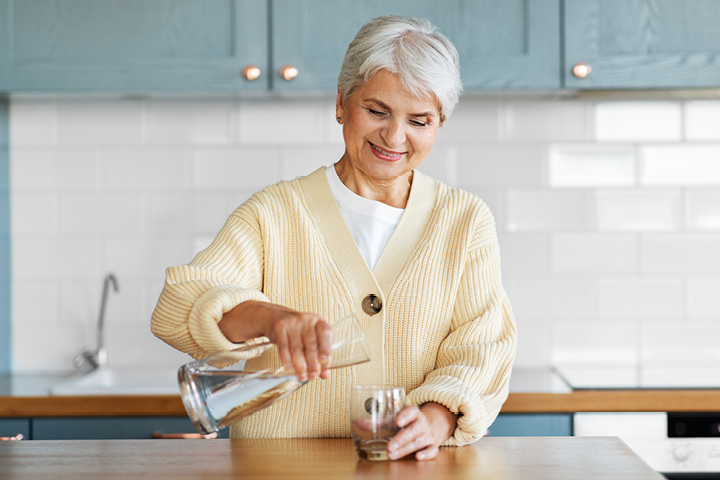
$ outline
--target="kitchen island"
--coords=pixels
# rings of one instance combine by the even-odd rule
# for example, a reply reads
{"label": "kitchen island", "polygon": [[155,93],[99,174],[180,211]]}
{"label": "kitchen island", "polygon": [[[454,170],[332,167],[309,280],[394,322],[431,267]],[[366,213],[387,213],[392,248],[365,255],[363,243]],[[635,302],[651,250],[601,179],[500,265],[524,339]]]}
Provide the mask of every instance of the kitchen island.
{"label": "kitchen island", "polygon": [[504,438],[484,438],[472,445],[456,448],[442,448],[437,459],[420,463],[410,458],[392,462],[371,462],[357,459],[351,439],[138,440],[53,441],[8,442],[0,443],[0,471],[4,480],[64,480],[130,478],[137,479],[258,479],[269,480],[282,478],[322,480],[411,478],[415,480],[450,478],[454,480],[477,479],[493,480],[598,479],[659,480],[664,477],[652,470],[620,440],[614,437],[549,437],[521,438],[508,437]]}

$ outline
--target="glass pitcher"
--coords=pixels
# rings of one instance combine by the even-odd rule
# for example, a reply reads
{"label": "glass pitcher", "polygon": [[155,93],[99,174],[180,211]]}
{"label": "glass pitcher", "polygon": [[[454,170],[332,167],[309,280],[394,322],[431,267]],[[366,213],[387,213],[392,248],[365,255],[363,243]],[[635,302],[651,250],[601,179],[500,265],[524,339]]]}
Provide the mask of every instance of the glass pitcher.
{"label": "glass pitcher", "polygon": [[[231,351],[217,353],[203,359],[184,365],[177,371],[182,400],[189,417],[200,433],[209,435],[265,408],[289,395],[307,382],[299,382],[293,371],[281,367],[255,368],[246,365],[246,361],[261,355],[266,359],[265,365],[281,365],[276,346],[268,342],[247,345]],[[333,337],[330,367],[332,369],[363,363],[369,361],[367,341],[356,316],[352,314],[332,324]]]}

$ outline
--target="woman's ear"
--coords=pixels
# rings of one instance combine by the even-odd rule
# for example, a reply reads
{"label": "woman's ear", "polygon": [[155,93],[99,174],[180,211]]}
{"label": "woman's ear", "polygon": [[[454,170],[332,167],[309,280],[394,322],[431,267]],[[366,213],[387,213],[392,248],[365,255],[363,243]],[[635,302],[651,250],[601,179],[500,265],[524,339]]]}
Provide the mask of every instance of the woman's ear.
{"label": "woman's ear", "polygon": [[342,94],[340,90],[340,87],[338,85],[338,91],[336,101],[336,118],[338,122],[338,123],[342,124],[344,116],[344,112],[343,99]]}

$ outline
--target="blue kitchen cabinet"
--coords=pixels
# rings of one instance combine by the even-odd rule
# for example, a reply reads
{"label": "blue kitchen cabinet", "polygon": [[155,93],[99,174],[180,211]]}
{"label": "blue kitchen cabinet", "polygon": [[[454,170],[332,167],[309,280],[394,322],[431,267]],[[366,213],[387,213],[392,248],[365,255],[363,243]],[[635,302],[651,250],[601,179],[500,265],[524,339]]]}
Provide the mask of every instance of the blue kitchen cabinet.
{"label": "blue kitchen cabinet", "polygon": [[11,356],[11,275],[10,188],[9,153],[9,100],[0,96],[0,375],[10,372]]}
{"label": "blue kitchen cabinet", "polygon": [[[716,0],[564,0],[565,59],[565,87],[583,89],[720,87],[720,2]],[[573,72],[575,65],[588,64],[591,72],[584,78],[578,78]]]}
{"label": "blue kitchen cabinet", "polygon": [[[136,93],[206,91],[219,92],[266,91],[268,87],[268,27],[267,0],[0,0],[0,91],[24,92],[63,91]],[[258,66],[262,74],[254,81],[245,80],[242,72],[250,65]]]}
{"label": "blue kitchen cabinet", "polygon": [[[274,68],[271,87],[278,91],[336,90],[337,78],[345,51],[358,30],[365,22],[380,15],[391,14],[430,19],[453,42],[459,52],[462,78],[466,89],[552,89],[560,87],[560,9],[558,0],[486,0],[441,2],[436,0],[376,0],[354,1],[320,0],[272,0],[272,55]],[[297,68],[297,76],[289,82],[281,78],[278,70],[287,65]]]}
{"label": "blue kitchen cabinet", "polygon": [[0,438],[15,437],[21,434],[25,440],[30,438],[30,419],[26,418],[6,418],[4,419],[0,419]]}
{"label": "blue kitchen cabinet", "polygon": [[500,414],[489,428],[489,436],[572,436],[572,414],[523,414]]}
{"label": "blue kitchen cabinet", "polygon": [[[48,417],[48,418],[32,418],[32,440],[65,440],[88,439],[151,439],[156,431],[163,433],[198,433],[190,420],[186,417]],[[229,429],[220,431],[219,437],[228,439]]]}

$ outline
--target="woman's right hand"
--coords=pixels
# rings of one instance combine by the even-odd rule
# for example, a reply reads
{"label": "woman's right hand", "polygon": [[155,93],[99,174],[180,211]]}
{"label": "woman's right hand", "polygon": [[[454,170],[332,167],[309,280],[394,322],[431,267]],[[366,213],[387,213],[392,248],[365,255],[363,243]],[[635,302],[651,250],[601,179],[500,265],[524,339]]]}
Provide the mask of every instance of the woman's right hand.
{"label": "woman's right hand", "polygon": [[294,370],[299,381],[303,382],[317,378],[327,378],[331,372],[329,368],[332,342],[332,331],[330,326],[320,315],[300,312],[279,305],[258,301],[249,301],[240,304],[224,314],[218,325],[222,333],[232,342],[236,343],[263,336],[268,337],[271,342],[277,346],[281,362],[285,369]]}

